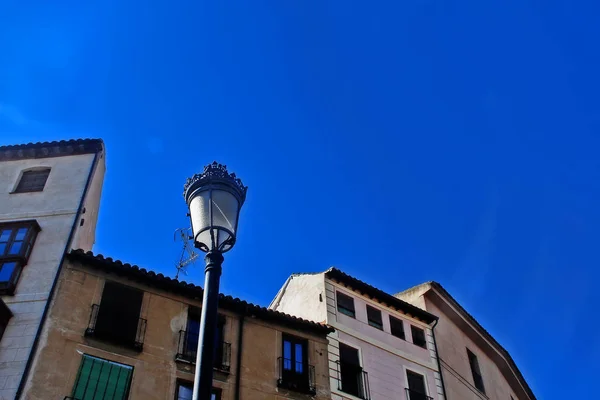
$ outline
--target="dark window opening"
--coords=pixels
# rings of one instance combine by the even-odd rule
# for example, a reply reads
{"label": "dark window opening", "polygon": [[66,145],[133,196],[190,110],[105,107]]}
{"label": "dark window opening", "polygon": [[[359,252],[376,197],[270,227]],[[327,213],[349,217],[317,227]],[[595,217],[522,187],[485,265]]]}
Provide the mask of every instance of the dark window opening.
{"label": "dark window opening", "polygon": [[352,347],[344,344],[340,343],[339,351],[340,353],[339,368],[338,372],[339,376],[339,390],[360,398],[365,399],[369,399],[368,377],[367,373],[361,368],[358,349]]}
{"label": "dark window opening", "polygon": [[424,376],[409,370],[406,371],[407,377],[408,388],[406,389],[407,395],[407,400],[427,400],[431,399],[427,395]]}
{"label": "dark window opening", "polygon": [[367,315],[368,323],[369,325],[378,329],[383,330],[382,315],[381,311],[375,308],[368,305],[367,306]]}
{"label": "dark window opening", "polygon": [[23,221],[0,224],[0,294],[13,294],[14,292],[23,268],[27,263],[40,228],[35,220]]}
{"label": "dark window opening", "polygon": [[144,292],[135,288],[114,282],[106,281],[104,287],[100,305],[94,305],[90,321],[90,325],[86,331],[86,335],[91,336],[117,344],[132,347],[137,350],[142,350],[143,342],[146,326],[146,320],[140,318],[140,314]]}
{"label": "dark window opening", "polygon": [[404,340],[405,340],[405,335],[403,321],[399,319],[392,316],[389,317],[390,322],[390,326],[391,332],[392,335]]}
{"label": "dark window opening", "polygon": [[426,344],[425,333],[423,329],[411,325],[411,330],[413,342],[416,345],[423,348],[427,348]]}
{"label": "dark window opening", "polygon": [[[190,306],[188,312],[188,317],[186,330],[180,331],[179,349],[175,359],[177,359],[195,363],[197,355],[197,351],[199,343],[199,334],[200,328],[201,310],[196,307]],[[224,330],[226,319],[224,315],[219,315],[218,318],[217,330],[215,338],[214,352],[214,367],[219,370],[226,372],[230,370],[231,344],[224,341]]]}
{"label": "dark window opening", "polygon": [[72,398],[80,400],[127,400],[129,393],[131,380],[134,367],[102,359],[88,355],[84,355],[72,393]]}
{"label": "dark window opening", "polygon": [[474,386],[480,391],[485,394],[485,390],[481,373],[478,361],[477,356],[468,349],[467,348],[467,352],[474,382]]}
{"label": "dark window opening", "polygon": [[14,192],[17,193],[34,192],[43,191],[48,177],[50,172],[50,168],[45,169],[24,171]]}
{"label": "dark window opening", "polygon": [[2,299],[0,299],[0,341],[8,325],[9,321],[12,316],[12,312],[10,310],[6,305]]}
{"label": "dark window opening", "polygon": [[336,292],[337,303],[337,307],[338,311],[350,317],[355,318],[355,311],[354,302],[353,298],[340,292]]}
{"label": "dark window opening", "polygon": [[[193,382],[179,381],[177,383],[177,387],[176,391],[175,400],[192,400],[193,392]],[[221,400],[221,389],[213,387],[211,393],[211,400]]]}

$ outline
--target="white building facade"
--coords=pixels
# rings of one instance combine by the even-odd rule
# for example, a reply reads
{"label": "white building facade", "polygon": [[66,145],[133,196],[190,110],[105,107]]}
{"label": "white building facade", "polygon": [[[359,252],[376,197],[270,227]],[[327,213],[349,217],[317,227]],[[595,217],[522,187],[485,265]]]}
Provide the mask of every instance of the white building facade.
{"label": "white building facade", "polygon": [[322,273],[312,274],[295,274],[289,277],[271,304],[269,308],[318,322],[325,322],[336,329],[329,336],[329,372],[333,399],[400,400],[444,400],[445,396],[439,372],[435,341],[432,330],[437,322],[437,317],[371,286],[336,269],[332,268]]}
{"label": "white building facade", "polygon": [[11,146],[0,146],[0,400],[26,399],[27,373],[35,363],[31,355],[37,346],[45,340],[41,333],[41,325],[54,289],[58,272],[65,253],[74,248],[91,250],[95,240],[95,233],[105,169],[105,154],[103,142],[97,139],[87,139],[56,142],[34,143]]}

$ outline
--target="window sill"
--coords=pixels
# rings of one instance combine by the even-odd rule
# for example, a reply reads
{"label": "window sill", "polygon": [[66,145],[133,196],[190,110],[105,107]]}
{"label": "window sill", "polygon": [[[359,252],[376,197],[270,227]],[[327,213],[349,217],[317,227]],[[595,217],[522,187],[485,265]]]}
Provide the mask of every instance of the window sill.
{"label": "window sill", "polygon": [[[174,361],[191,365],[196,365],[195,358],[193,359],[189,358],[191,357],[186,357],[180,354],[177,354]],[[215,366],[214,365],[213,370],[220,372],[227,375],[230,374],[230,366],[223,365],[221,366]]]}
{"label": "window sill", "polygon": [[122,340],[114,339],[110,337],[106,337],[105,335],[98,335],[94,329],[87,328],[84,334],[85,337],[91,338],[102,342],[121,347],[129,349],[141,353],[143,350],[143,343],[137,342],[126,342]]}

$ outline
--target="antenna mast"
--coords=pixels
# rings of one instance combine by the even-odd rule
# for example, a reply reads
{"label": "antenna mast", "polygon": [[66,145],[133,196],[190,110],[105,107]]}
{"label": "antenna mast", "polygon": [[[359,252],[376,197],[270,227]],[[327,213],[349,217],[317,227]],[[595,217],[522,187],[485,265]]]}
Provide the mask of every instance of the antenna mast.
{"label": "antenna mast", "polygon": [[178,238],[183,242],[183,246],[181,255],[179,260],[176,264],[177,273],[175,278],[179,280],[179,274],[182,273],[185,275],[188,275],[186,269],[188,265],[193,263],[199,258],[199,254],[195,250],[195,248],[191,245],[190,240],[190,228],[180,228],[175,231],[174,236],[175,242]]}

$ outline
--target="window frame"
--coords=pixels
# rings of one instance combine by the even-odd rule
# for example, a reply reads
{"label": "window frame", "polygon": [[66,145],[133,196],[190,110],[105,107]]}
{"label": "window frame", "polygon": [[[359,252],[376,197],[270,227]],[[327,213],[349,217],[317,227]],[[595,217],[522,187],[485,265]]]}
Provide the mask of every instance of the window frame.
{"label": "window frame", "polygon": [[[21,173],[14,190],[10,194],[27,193],[43,192],[48,179],[51,172],[51,167],[36,167],[31,169],[23,170]],[[23,179],[32,179],[27,177],[31,174],[45,174],[43,182],[44,183],[40,185],[38,182],[37,186],[32,186],[32,183],[24,182]],[[21,187],[26,185],[29,185],[25,187]]]}
{"label": "window frame", "polygon": [[[481,368],[479,364],[477,355],[468,348],[466,348],[473,381],[473,386],[479,391],[484,394],[486,394],[485,389],[485,385],[483,379],[483,375],[481,371]],[[479,379],[479,381],[476,379],[476,375]],[[479,386],[478,383],[479,382]]]}
{"label": "window frame", "polygon": [[[406,340],[406,333],[404,327],[404,321],[389,314],[390,332],[393,336],[403,340]],[[396,334],[394,327],[398,327],[397,322],[401,328],[401,334]]]}
{"label": "window frame", "polygon": [[[174,396],[174,400],[179,400],[179,388],[180,386],[184,386],[191,387],[193,392],[193,382],[178,378],[177,380],[176,378],[176,388]],[[213,386],[211,390],[211,399],[213,394],[215,395],[215,400],[221,400],[222,396],[222,389],[217,387]]]}
{"label": "window frame", "polygon": [[[349,317],[356,319],[356,311],[355,307],[354,298],[341,292],[338,290],[336,290],[336,309],[341,313]],[[351,300],[352,304],[351,308],[349,308],[341,304],[340,303],[340,296],[343,300],[344,296],[346,301],[347,299]]]}
{"label": "window frame", "polygon": [[[285,333],[282,333],[282,342],[281,355],[283,363],[282,367],[283,371],[287,371],[286,374],[291,374],[297,379],[302,379],[306,378],[306,380],[308,385],[308,371],[309,367],[308,356],[308,339]],[[295,346],[299,344],[302,348],[302,359],[301,363],[302,367],[302,371],[296,371],[296,363],[297,365]],[[285,361],[288,360],[285,356],[285,345],[286,341],[290,343],[291,358],[289,360],[291,364],[291,369],[286,369],[285,366],[286,365]]]}
{"label": "window frame", "polygon": [[[377,308],[367,304],[366,306],[367,316],[367,321],[369,326],[373,327],[382,331],[383,331],[383,319],[382,312],[381,310]],[[373,313],[379,314],[378,315],[378,319],[379,320],[371,318],[373,317]]]}
{"label": "window frame", "polygon": [[[8,279],[0,281],[0,294],[13,295],[23,269],[27,264],[34,247],[37,237],[41,229],[36,220],[23,220],[21,221],[13,221],[4,223],[0,223],[0,239],[4,231],[10,231],[8,238],[0,243],[3,247],[2,253],[0,253],[0,272],[5,264],[16,263]],[[9,254],[16,242],[21,244],[18,252],[14,254]],[[21,229],[26,229],[26,232],[22,239],[17,238],[18,234]]]}
{"label": "window frame", "polygon": [[[411,329],[412,343],[419,347],[424,348],[422,349],[427,349],[427,345],[426,334],[425,329],[422,328],[411,324]],[[423,337],[422,346],[420,343],[416,343],[415,340],[415,336],[419,336],[415,335],[415,331],[419,332],[419,335],[422,333],[422,339]]]}

